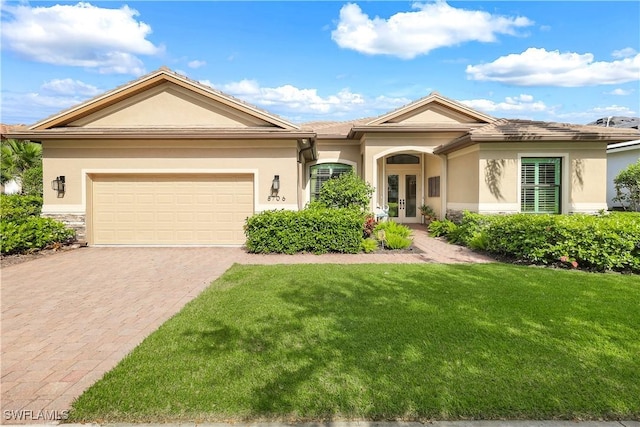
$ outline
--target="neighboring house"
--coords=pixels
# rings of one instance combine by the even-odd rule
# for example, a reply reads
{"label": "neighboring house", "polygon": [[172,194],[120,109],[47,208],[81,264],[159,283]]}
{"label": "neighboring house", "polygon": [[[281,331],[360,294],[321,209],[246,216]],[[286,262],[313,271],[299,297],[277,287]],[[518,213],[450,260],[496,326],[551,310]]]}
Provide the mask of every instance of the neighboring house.
{"label": "neighboring house", "polygon": [[21,193],[22,188],[20,183],[14,179],[9,181],[2,185],[1,186],[0,191],[4,194],[16,194]]}
{"label": "neighboring house", "polygon": [[340,123],[317,122],[299,126],[164,68],[39,122],[26,130],[4,136],[42,141],[45,188],[43,215],[84,223],[89,244],[151,244],[238,245],[244,242],[243,226],[247,216],[268,209],[301,209],[317,195],[323,181],[352,169],[375,187],[371,208],[388,205],[393,216],[399,222],[420,222],[419,206],[424,203],[433,207],[439,215],[466,210],[485,212],[549,212],[554,213],[593,212],[606,208],[606,144],[640,139],[637,130],[604,128],[517,120],[496,119],[435,93],[380,117]]}
{"label": "neighboring house", "polygon": [[[623,206],[618,202],[614,202],[613,199],[616,195],[614,180],[617,175],[623,170],[640,159],[640,140],[609,144],[607,151],[607,203],[609,209],[619,209]],[[632,129],[638,129],[640,126],[640,117],[612,116],[601,118],[588,124],[590,125],[606,127]]]}
{"label": "neighboring house", "polygon": [[610,144],[607,149],[607,202],[609,209],[622,209],[621,202],[614,202],[613,199],[616,195],[614,180],[617,175],[631,164],[636,163],[640,157],[640,140]]}

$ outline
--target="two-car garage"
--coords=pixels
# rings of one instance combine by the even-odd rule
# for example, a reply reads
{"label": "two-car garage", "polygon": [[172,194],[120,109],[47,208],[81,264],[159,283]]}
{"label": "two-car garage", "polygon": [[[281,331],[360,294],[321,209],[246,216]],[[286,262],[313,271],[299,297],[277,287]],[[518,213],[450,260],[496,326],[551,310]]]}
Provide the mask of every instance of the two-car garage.
{"label": "two-car garage", "polygon": [[95,174],[89,176],[88,207],[90,206],[87,224],[89,240],[94,245],[239,245],[245,242],[243,227],[246,218],[254,213],[254,184],[253,175],[247,174]]}

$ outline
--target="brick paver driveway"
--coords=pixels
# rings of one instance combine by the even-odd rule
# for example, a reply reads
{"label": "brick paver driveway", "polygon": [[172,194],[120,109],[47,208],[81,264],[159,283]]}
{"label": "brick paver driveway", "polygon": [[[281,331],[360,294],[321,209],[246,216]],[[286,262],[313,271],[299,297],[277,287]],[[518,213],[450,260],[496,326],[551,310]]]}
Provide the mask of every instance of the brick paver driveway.
{"label": "brick paver driveway", "polygon": [[235,262],[261,264],[284,263],[358,263],[485,262],[490,260],[465,249],[428,238],[425,233],[415,230],[415,244],[423,251],[419,254],[351,255],[251,255],[238,248],[83,248],[3,268],[1,289],[2,331],[1,387],[2,423],[27,423],[51,421],[69,408],[72,401],[110,369],[148,335],[179,310]]}
{"label": "brick paver driveway", "polygon": [[[22,416],[24,422],[51,421],[41,418],[55,418],[56,412],[68,409],[73,399],[110,369],[147,336],[198,294],[243,254],[242,249],[226,248],[83,248],[31,261],[6,268],[2,272],[2,352],[1,371],[2,423],[15,423]],[[6,411],[21,411],[15,414]]]}

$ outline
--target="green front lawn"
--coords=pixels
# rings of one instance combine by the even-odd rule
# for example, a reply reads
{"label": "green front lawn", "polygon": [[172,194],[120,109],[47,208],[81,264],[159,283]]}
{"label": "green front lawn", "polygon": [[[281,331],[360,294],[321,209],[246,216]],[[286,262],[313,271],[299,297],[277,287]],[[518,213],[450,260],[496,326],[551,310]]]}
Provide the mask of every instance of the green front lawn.
{"label": "green front lawn", "polygon": [[168,421],[271,420],[387,419],[640,418],[640,276],[597,274],[496,264],[474,265],[423,265],[339,265],[235,266],[151,336],[74,403],[69,421],[131,422]]}

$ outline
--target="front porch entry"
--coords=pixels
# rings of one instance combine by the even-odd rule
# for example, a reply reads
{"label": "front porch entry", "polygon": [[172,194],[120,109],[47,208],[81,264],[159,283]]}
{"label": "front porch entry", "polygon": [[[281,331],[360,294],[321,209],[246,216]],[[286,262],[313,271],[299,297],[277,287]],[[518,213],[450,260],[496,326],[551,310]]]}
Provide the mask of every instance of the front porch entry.
{"label": "front porch entry", "polygon": [[422,187],[422,173],[421,156],[406,154],[400,154],[387,157],[384,160],[384,191],[385,205],[388,206],[388,212],[389,218],[400,223],[419,223],[421,219],[419,207],[423,198]]}

